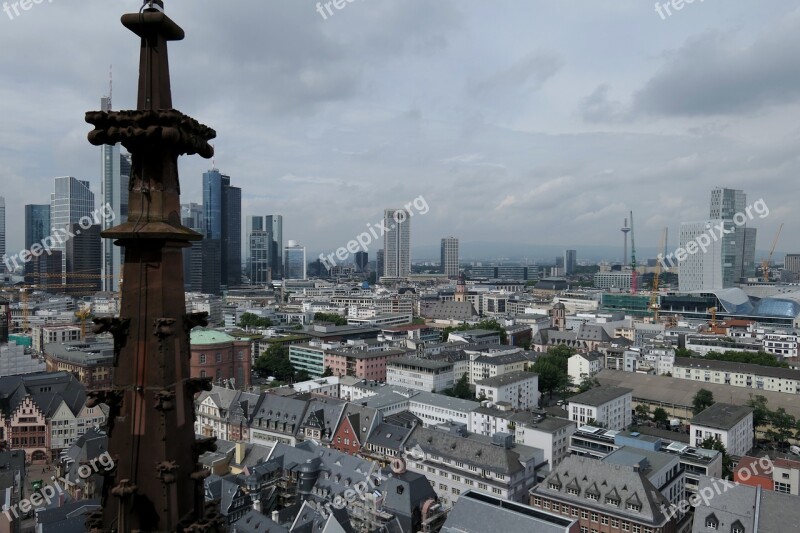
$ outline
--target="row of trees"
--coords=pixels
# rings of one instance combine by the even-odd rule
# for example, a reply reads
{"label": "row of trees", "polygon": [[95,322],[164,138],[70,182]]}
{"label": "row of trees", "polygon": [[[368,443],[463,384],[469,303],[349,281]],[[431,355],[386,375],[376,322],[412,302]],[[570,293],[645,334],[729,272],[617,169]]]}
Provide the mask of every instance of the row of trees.
{"label": "row of trees", "polygon": [[771,367],[789,368],[788,363],[779,360],[772,354],[762,351],[756,352],[729,351],[721,352],[711,351],[702,356],[693,351],[683,348],[677,348],[675,352],[677,357],[685,357],[742,363],[754,364]]}
{"label": "row of trees", "polygon": [[753,415],[754,435],[760,427],[773,446],[783,450],[789,446],[789,438],[800,439],[800,421],[793,415],[789,413],[782,407],[778,408],[774,411],[769,409],[768,404],[768,400],[762,395],[751,395],[747,405],[753,408]]}
{"label": "row of trees", "polygon": [[273,324],[269,319],[261,317],[253,313],[243,313],[240,319],[239,326],[246,329],[249,328],[262,328],[271,327]]}
{"label": "row of trees", "polygon": [[337,326],[342,326],[347,325],[347,318],[343,316],[339,315],[335,313],[328,313],[318,312],[314,314],[314,322],[325,322],[332,323]]}

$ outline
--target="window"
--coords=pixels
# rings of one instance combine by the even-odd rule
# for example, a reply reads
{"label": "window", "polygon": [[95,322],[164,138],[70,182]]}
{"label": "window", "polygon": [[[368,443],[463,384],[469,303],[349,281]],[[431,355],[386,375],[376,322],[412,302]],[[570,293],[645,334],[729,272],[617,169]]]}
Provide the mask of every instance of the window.
{"label": "window", "polygon": [[199,360],[200,364],[205,364],[206,362],[206,355],[204,354],[200,354],[199,356]]}
{"label": "window", "polygon": [[591,515],[591,521],[593,522],[597,522],[598,520],[598,513],[594,512],[592,512]]}
{"label": "window", "polygon": [[616,499],[608,498],[606,498],[606,503],[610,505],[617,506],[619,506],[620,501]]}
{"label": "window", "polygon": [[631,503],[627,503],[627,510],[630,510],[638,512],[641,510],[641,506]]}
{"label": "window", "polygon": [[221,363],[222,361],[222,356],[219,352],[215,354],[216,363]]}
{"label": "window", "polygon": [[543,508],[545,509],[549,509],[550,507],[550,502],[547,500],[543,500]]}
{"label": "window", "polygon": [[573,488],[568,488],[567,490],[568,494],[577,496],[579,493],[577,489]]}
{"label": "window", "polygon": [[580,533],[589,533],[589,531],[588,527],[582,526],[580,528]]}
{"label": "window", "polygon": [[598,501],[598,495],[593,493],[587,493],[586,495],[587,499],[594,501]]}
{"label": "window", "polygon": [[574,507],[573,507],[571,511],[571,515],[574,517],[578,517],[579,516],[579,512],[578,508]]}
{"label": "window", "polygon": [[584,510],[581,510],[581,518],[584,519],[588,519],[589,515],[588,511]]}
{"label": "window", "polygon": [[555,483],[549,483],[548,488],[552,490],[560,490],[560,485],[559,485]]}
{"label": "window", "polygon": [[705,527],[707,528],[716,530],[718,526],[718,523],[715,517],[711,516],[712,517],[707,517],[705,523]]}
{"label": "window", "polygon": [[494,488],[492,489],[493,493],[498,494],[502,494],[502,493],[501,489],[497,488]]}
{"label": "window", "polygon": [[622,531],[630,531],[630,524],[626,522],[622,522]]}
{"label": "window", "polygon": [[608,525],[609,521],[609,518],[606,516],[602,516],[601,519],[601,524],[606,525]]}
{"label": "window", "polygon": [[632,529],[633,533],[641,533],[641,526],[637,524],[633,524]]}
{"label": "window", "polygon": [[611,521],[611,527],[614,528],[618,528],[619,526],[619,520],[615,518],[612,518]]}
{"label": "window", "polygon": [[744,529],[743,527],[738,525],[734,525],[732,528],[732,533],[744,533]]}
{"label": "window", "polygon": [[534,497],[534,505],[536,506],[540,506],[541,504],[541,498],[539,497]]}
{"label": "window", "polygon": [[777,492],[782,493],[789,494],[791,490],[791,486],[790,484],[778,482],[774,482],[774,491]]}

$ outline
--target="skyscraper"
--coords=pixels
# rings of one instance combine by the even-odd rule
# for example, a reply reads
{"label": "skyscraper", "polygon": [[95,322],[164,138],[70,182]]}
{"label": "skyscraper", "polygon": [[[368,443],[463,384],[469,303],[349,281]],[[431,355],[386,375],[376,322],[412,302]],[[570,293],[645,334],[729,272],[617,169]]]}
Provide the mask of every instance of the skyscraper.
{"label": "skyscraper", "polygon": [[740,190],[717,187],[711,191],[709,218],[716,220],[724,220],[734,222],[734,244],[736,249],[732,269],[733,282],[738,283],[743,278],[752,277],[755,273],[755,251],[757,232],[756,228],[746,228],[746,216],[747,197],[744,191]]}
{"label": "skyscraper", "polygon": [[[685,258],[679,262],[679,292],[708,291],[733,287],[737,279],[734,274],[734,267],[737,251],[734,224],[731,220],[715,219],[702,221],[682,223],[680,229],[680,247],[684,250],[694,249],[695,253],[686,254]],[[704,251],[697,249],[698,238],[711,241]],[[721,227],[728,232],[720,237],[714,228]],[[716,239],[710,238],[713,233]]]}
{"label": "skyscraper", "polygon": [[359,251],[355,253],[355,265],[359,272],[363,272],[367,270],[367,267],[369,260],[368,252],[364,251]]}
{"label": "skyscraper", "polygon": [[203,174],[203,198],[204,218],[206,229],[204,236],[207,239],[220,241],[220,269],[222,283],[230,287],[241,284],[241,189],[230,185],[230,177],[222,174],[216,169],[211,169]]}
{"label": "skyscraper", "polygon": [[282,278],[283,274],[283,252],[284,248],[283,239],[283,219],[282,215],[267,215],[265,218],[265,230],[270,233],[271,243],[271,265],[273,278]]}
{"label": "skyscraper", "polygon": [[272,233],[265,228],[265,217],[259,216],[249,216],[247,219],[247,229],[246,233],[248,245],[247,264],[248,275],[252,285],[265,285],[271,282],[272,274],[272,258],[274,254],[272,238]]}
{"label": "skyscraper", "polygon": [[[220,248],[220,240],[204,238],[203,240],[191,242],[191,247],[183,248],[184,285],[187,290],[216,295],[220,294],[221,281],[220,272],[221,267]],[[190,203],[181,205],[182,224],[186,227],[204,235],[206,230],[204,210],[204,206],[196,203]]]}
{"label": "skyscraper", "polygon": [[5,201],[4,197],[0,196],[0,263],[3,263],[0,266],[0,276],[5,272],[6,268],[5,262],[6,248],[6,236],[5,213]]}
{"label": "skyscraper", "polygon": [[54,191],[51,195],[50,216],[51,229],[53,237],[52,249],[62,251],[62,275],[67,273],[66,256],[66,238],[71,224],[80,223],[82,218],[87,217],[84,221],[91,220],[90,224],[83,223],[85,227],[95,222],[92,212],[95,206],[95,200],[88,181],[78,180],[73,177],[56,177],[54,181]]}
{"label": "skyscraper", "polygon": [[454,237],[446,237],[441,240],[441,261],[440,263],[441,273],[451,278],[458,276],[459,272],[459,240]]}
{"label": "skyscraper", "polygon": [[[46,238],[50,236],[51,231],[50,216],[50,205],[43,204],[39,205],[33,204],[29,204],[24,206],[25,214],[25,237],[24,246],[26,250],[30,250],[34,244],[40,244],[44,243]],[[34,267],[33,260],[25,264],[25,282],[30,284],[35,282],[33,275]],[[51,255],[48,252],[43,255]],[[44,272],[40,268],[39,273]],[[43,278],[38,281],[45,281]]]}
{"label": "skyscraper", "polygon": [[100,233],[102,227],[98,224],[87,227],[74,222],[69,229],[73,237],[66,241],[66,292],[77,296],[93,294],[101,290],[101,279],[106,279],[100,277],[102,260],[101,252],[102,248]]}
{"label": "skyscraper", "polygon": [[570,275],[574,274],[576,269],[577,263],[577,254],[576,250],[565,250],[564,257],[564,263],[565,275]]}
{"label": "skyscraper", "polygon": [[404,209],[385,209],[384,214],[384,226],[386,230],[384,234],[384,269],[383,276],[389,278],[405,278],[411,273],[411,256],[410,252],[411,240],[410,218]]}
{"label": "skyscraper", "polygon": [[284,280],[295,279],[303,280],[307,278],[306,271],[306,249],[295,242],[297,241],[289,240],[284,250]]}
{"label": "skyscraper", "polygon": [[384,249],[378,249],[376,256],[376,278],[379,279],[383,275],[384,269]]}
{"label": "skyscraper", "polygon": [[[126,154],[120,154],[120,148],[118,144],[112,146],[104,144],[101,148],[101,194],[103,205],[108,207],[114,213],[114,217],[105,217],[102,221],[102,230],[106,230],[117,224],[127,221],[128,187],[131,165],[130,156]],[[102,239],[102,289],[106,291],[115,292],[119,290],[119,281],[121,273],[123,248],[114,245],[110,239]],[[102,97],[101,102],[101,110],[105,112],[111,111],[111,97]]]}

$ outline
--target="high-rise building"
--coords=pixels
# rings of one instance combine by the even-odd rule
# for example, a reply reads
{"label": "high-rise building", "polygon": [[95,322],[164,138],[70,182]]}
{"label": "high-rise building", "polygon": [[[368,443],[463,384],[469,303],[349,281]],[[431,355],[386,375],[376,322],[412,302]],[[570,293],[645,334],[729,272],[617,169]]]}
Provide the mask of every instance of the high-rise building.
{"label": "high-rise building", "polygon": [[[687,253],[685,258],[679,262],[679,291],[683,292],[698,291],[708,291],[733,287],[738,280],[734,272],[737,250],[734,225],[731,220],[716,219],[703,221],[682,223],[680,230],[680,247],[684,250],[695,250],[695,253]],[[697,247],[698,238],[702,242],[711,241],[704,252]],[[716,227],[722,227],[727,233],[719,237],[717,233]],[[672,260],[668,259],[666,263],[670,265]],[[717,239],[711,238],[712,233]]]}
{"label": "high-rise building", "polygon": [[5,271],[6,267],[5,263],[6,247],[6,235],[5,212],[5,201],[4,197],[0,196],[0,264],[0,278]]}
{"label": "high-rise building", "polygon": [[[80,223],[84,218],[84,227],[96,223],[92,214],[95,207],[94,193],[91,192],[89,182],[71,177],[56,177],[54,181],[54,191],[51,195],[50,212],[50,221],[54,239],[52,249],[62,251],[62,275],[67,274],[66,249],[67,236],[72,224]],[[86,221],[91,221],[87,225]]]}
{"label": "high-rise building", "polygon": [[800,254],[786,254],[784,258],[784,270],[789,272],[792,274],[791,278],[794,279],[800,276]]}
{"label": "high-rise building", "polygon": [[[184,286],[186,290],[217,295],[221,293],[221,273],[220,240],[205,237],[200,241],[191,242],[191,246],[183,249]],[[202,204],[190,203],[181,205],[182,224],[186,227],[204,235],[206,230],[204,208]]]}
{"label": "high-rise building", "polygon": [[72,237],[66,241],[66,292],[75,295],[91,295],[101,290],[102,246],[100,234],[101,226],[97,224],[86,227],[78,223],[72,223],[69,228]]}
{"label": "high-rise building", "polygon": [[221,174],[218,169],[211,169],[203,174],[203,197],[204,219],[206,230],[204,236],[207,240],[220,240],[221,260],[220,268],[222,284],[232,287],[241,284],[241,189],[230,185],[231,180],[229,176]]}
{"label": "high-rise building", "polygon": [[736,284],[742,278],[747,278],[755,275],[755,251],[757,232],[756,228],[747,228],[745,223],[747,218],[746,212],[747,200],[745,191],[718,187],[711,191],[709,218],[715,220],[723,220],[735,222],[734,231],[734,238],[736,250],[733,267],[733,279]]}
{"label": "high-rise building", "polygon": [[265,222],[265,217],[259,216],[249,216],[247,219],[247,229],[246,233],[248,242],[247,265],[248,275],[251,285],[266,285],[272,282],[272,262],[273,252],[272,233],[266,229]]}
{"label": "high-rise building", "polygon": [[564,271],[565,275],[570,275],[574,274],[577,266],[577,254],[576,250],[565,250],[564,255]]}
{"label": "high-rise building", "polygon": [[441,273],[451,278],[457,277],[459,273],[459,240],[454,237],[446,237],[441,240],[440,261],[440,265]]}
{"label": "high-rise building", "polygon": [[[114,216],[104,217],[101,222],[103,231],[127,220],[128,186],[130,175],[131,163],[129,155],[120,153],[120,145],[102,145],[101,150],[101,195],[104,208],[113,212]],[[123,256],[124,251],[122,247],[115,246],[112,239],[102,239],[102,288],[106,291],[115,292],[119,290]],[[112,102],[110,97],[102,97],[101,102],[101,110],[105,112],[111,111]]]}
{"label": "high-rise building", "polygon": [[283,219],[282,215],[266,215],[264,229],[270,234],[271,242],[271,265],[273,278],[283,278],[283,264],[284,266],[283,253],[284,248],[283,239]]}
{"label": "high-rise building", "polygon": [[364,251],[359,251],[355,253],[355,264],[359,272],[366,272],[369,259],[368,252]]}
{"label": "high-rise building", "polygon": [[383,276],[389,278],[405,278],[411,273],[411,255],[410,251],[411,237],[410,217],[404,209],[385,209],[384,214],[384,226],[386,230],[384,234],[384,267]]}
{"label": "high-rise building", "polygon": [[376,258],[376,275],[378,279],[383,275],[384,269],[384,251],[385,250],[381,249],[377,251]]}
{"label": "high-rise building", "polygon": [[[24,246],[26,250],[30,250],[34,244],[49,245],[49,240],[44,240],[51,235],[50,212],[50,205],[43,204],[39,205],[33,204],[29,204],[24,206],[25,214],[25,237]],[[29,284],[36,282],[32,275],[34,269],[33,260],[25,264],[25,282]],[[48,257],[52,257],[52,253],[49,249],[47,251],[51,253],[45,253]],[[42,268],[37,267],[40,273]],[[38,281],[45,281],[43,278]]]}
{"label": "high-rise building", "polygon": [[297,241],[289,240],[284,250],[284,280],[294,279],[305,280],[307,276],[306,273],[306,249],[295,242]]}

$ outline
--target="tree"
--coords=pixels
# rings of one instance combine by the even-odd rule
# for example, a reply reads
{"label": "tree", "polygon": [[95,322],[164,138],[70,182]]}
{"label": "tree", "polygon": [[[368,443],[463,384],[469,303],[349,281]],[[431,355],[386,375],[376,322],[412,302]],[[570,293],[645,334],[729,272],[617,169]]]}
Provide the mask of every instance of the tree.
{"label": "tree", "polygon": [[280,344],[273,344],[269,349],[258,357],[255,362],[254,369],[267,376],[272,376],[281,381],[291,381],[295,376],[295,371],[289,358],[289,348]]}
{"label": "tree", "polygon": [[548,393],[551,398],[555,391],[567,388],[570,383],[570,377],[565,367],[561,364],[557,357],[548,355],[538,358],[531,369],[539,376],[538,380],[540,393]]}
{"label": "tree", "polygon": [[474,397],[469,387],[468,376],[465,372],[455,385],[453,389],[453,396],[462,399],[473,399]]}
{"label": "tree", "polygon": [[700,448],[720,451],[722,454],[723,478],[731,479],[733,474],[732,469],[732,462],[723,443],[718,438],[708,437],[700,444]]}
{"label": "tree", "polygon": [[753,408],[753,438],[756,437],[757,428],[767,425],[771,414],[767,406],[768,400],[762,395],[758,395],[754,396],[751,394],[747,404],[749,407]]}
{"label": "tree", "polygon": [[581,393],[586,392],[597,386],[601,385],[597,379],[589,377],[587,377],[580,383],[578,392]]}
{"label": "tree", "polygon": [[272,323],[269,319],[261,317],[253,313],[243,313],[240,319],[239,326],[245,328],[264,328],[272,326]]}
{"label": "tree", "polygon": [[678,357],[691,357],[695,355],[697,355],[692,351],[685,348],[677,348],[675,351],[675,356]]}
{"label": "tree", "polygon": [[693,398],[693,414],[697,415],[698,414],[715,403],[712,392],[706,389],[700,389]]}
{"label": "tree", "polygon": [[337,326],[347,325],[347,318],[335,313],[329,313],[317,312],[314,316],[314,322],[328,322],[332,323]]}
{"label": "tree", "polygon": [[333,372],[331,368],[332,367],[325,367],[325,369],[322,375],[322,377],[329,377],[333,376]]}
{"label": "tree", "polygon": [[785,447],[787,440],[793,436],[797,421],[795,417],[787,412],[782,406],[770,414],[769,418],[772,428],[766,432],[768,437],[781,448]]}
{"label": "tree", "polygon": [[310,374],[306,371],[306,370],[302,369],[295,374],[294,378],[296,382],[302,382],[310,380],[311,378]]}
{"label": "tree", "polygon": [[669,422],[669,418],[668,414],[666,410],[660,407],[659,407],[654,410],[653,419],[659,427],[666,426]]}
{"label": "tree", "polygon": [[635,411],[637,418],[644,420],[648,420],[650,412],[649,411],[649,406],[646,404],[640,404],[636,406]]}

